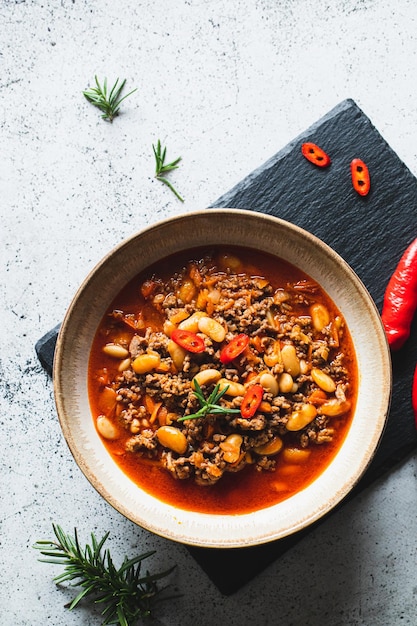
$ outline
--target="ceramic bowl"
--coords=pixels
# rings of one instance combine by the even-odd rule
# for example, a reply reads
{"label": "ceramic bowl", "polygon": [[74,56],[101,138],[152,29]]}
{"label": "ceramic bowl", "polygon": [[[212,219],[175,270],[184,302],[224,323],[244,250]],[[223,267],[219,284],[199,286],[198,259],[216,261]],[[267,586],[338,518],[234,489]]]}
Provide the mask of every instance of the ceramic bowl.
{"label": "ceramic bowl", "polygon": [[[308,526],[326,514],[345,498],[362,476],[373,457],[382,435],[389,408],[391,393],[391,363],[385,336],[376,306],[359,278],[343,259],[315,236],[285,221],[259,213],[240,209],[210,209],[183,215],[154,224],[123,242],[103,258],[81,285],[65,317],[59,334],[54,363],[54,385],[57,410],[64,436],[79,467],[98,492],[119,512],[142,527],[167,538],[187,544],[204,547],[231,548],[256,545],[285,537]],[[111,458],[97,434],[90,411],[87,389],[87,367],[92,340],[102,317],[121,287],[150,264],[177,251],[209,244],[226,244],[257,248],[285,259],[308,274],[321,285],[344,315],[355,346],[359,372],[359,390],[355,413],[347,436],[340,450],[326,470],[307,488],[284,501],[269,508],[242,515],[210,515],[182,510],[158,500],[142,490],[127,477]]]}

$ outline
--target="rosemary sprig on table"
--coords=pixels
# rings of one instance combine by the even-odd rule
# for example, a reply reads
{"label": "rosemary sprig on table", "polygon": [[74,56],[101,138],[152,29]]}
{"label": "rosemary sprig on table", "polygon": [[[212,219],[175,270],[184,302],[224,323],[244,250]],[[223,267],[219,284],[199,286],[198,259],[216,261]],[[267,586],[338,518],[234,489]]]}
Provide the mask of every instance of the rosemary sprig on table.
{"label": "rosemary sprig on table", "polygon": [[219,415],[223,415],[240,413],[240,409],[227,408],[219,404],[218,403],[222,396],[226,393],[229,386],[227,385],[219,392],[220,386],[218,382],[214,388],[210,395],[206,399],[197,380],[194,380],[195,389],[194,394],[198,399],[201,408],[195,413],[183,416],[176,421],[181,421],[203,417],[204,417],[208,414]]}
{"label": "rosemary sprig on table", "polygon": [[138,90],[136,88],[121,98],[121,94],[124,88],[126,82],[125,78],[119,85],[119,77],[108,94],[107,88],[107,78],[104,79],[103,86],[100,85],[97,76],[95,76],[96,87],[92,87],[87,90],[83,91],[83,94],[89,102],[100,109],[103,113],[102,118],[112,122],[114,118],[118,115],[121,102],[136,91]]}
{"label": "rosemary sprig on table", "polygon": [[180,167],[177,165],[181,161],[181,157],[179,157],[172,162],[167,164],[165,163],[166,153],[166,147],[162,147],[159,138],[157,144],[158,145],[152,145],[155,158],[155,177],[167,186],[168,186],[178,199],[182,202],[184,201],[183,199],[173,186],[168,179],[162,175]]}
{"label": "rosemary sprig on table", "polygon": [[105,604],[102,614],[104,618],[103,626],[110,624],[118,624],[122,626],[134,626],[139,618],[148,617],[152,614],[152,609],[157,600],[170,599],[167,597],[157,598],[165,588],[158,589],[157,581],[169,575],[175,567],[157,574],[147,573],[141,576],[141,566],[143,560],[153,555],[155,551],[150,551],[131,559],[125,558],[121,566],[116,569],[108,549],[102,550],[103,546],[109,535],[108,531],[99,542],[92,532],[91,537],[91,545],[87,544],[83,550],[80,545],[76,528],[73,537],[63,532],[60,526],[53,524],[56,541],[42,540],[35,543],[33,547],[48,559],[39,559],[43,562],[64,565],[66,570],[52,580],[58,584],[71,581],[74,586],[81,586],[81,590],[68,606],[71,611],[82,599],[93,594],[95,595],[94,603]]}

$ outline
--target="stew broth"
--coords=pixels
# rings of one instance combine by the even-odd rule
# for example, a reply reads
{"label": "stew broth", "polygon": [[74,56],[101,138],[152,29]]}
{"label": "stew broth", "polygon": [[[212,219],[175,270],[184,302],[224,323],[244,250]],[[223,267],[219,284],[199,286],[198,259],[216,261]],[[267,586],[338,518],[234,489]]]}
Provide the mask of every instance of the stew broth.
{"label": "stew broth", "polygon": [[[284,260],[253,250],[229,246],[193,250],[171,256],[148,268],[121,290],[109,308],[96,333],[89,360],[89,393],[92,415],[104,444],[115,461],[136,484],[159,499],[182,509],[219,514],[242,514],[276,504],[305,488],[323,472],[342,445],[352,418],[357,394],[357,366],[352,341],[342,315],[328,295],[309,276]],[[222,410],[193,417],[202,407],[196,395],[195,379],[202,381],[200,388],[205,401],[213,391],[227,389],[216,403]],[[182,329],[203,339],[204,350],[196,353],[173,340],[173,330]],[[241,414],[242,399],[254,385],[262,388],[262,397],[253,414],[246,419]],[[248,345],[230,361],[223,356],[238,335],[248,337]]]}

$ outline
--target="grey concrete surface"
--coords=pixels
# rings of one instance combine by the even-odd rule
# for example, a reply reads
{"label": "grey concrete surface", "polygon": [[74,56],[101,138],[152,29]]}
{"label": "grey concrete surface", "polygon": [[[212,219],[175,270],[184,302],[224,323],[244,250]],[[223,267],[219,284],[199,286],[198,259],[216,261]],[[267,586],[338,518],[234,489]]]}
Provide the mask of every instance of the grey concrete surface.
{"label": "grey concrete surface", "polygon": [[[207,206],[340,101],[348,97],[356,101],[415,175],[417,171],[417,6],[414,0],[176,0],[60,0],[0,0],[0,175],[1,257],[0,304],[1,313],[0,434],[0,623],[4,626],[94,626],[102,623],[98,612],[87,605],[70,612],[64,606],[73,595],[72,590],[56,588],[51,579],[62,570],[39,562],[31,546],[39,538],[50,538],[52,521],[69,531],[76,526],[85,541],[92,530],[99,535],[110,530],[109,546],[116,560],[144,549],[156,549],[150,569],[179,565],[170,580],[183,596],[160,607],[156,623],[166,626],[258,625],[303,626],[396,626],[417,624],[417,457],[413,454],[331,518],[234,596],[223,597],[183,547],[155,536],[127,521],[97,494],[78,469],[61,434],[55,411],[52,383],[39,364],[33,348],[37,339],[61,320],[79,284],[106,252],[134,231],[165,217]],[[122,106],[122,113],[111,125],[82,97],[82,90],[92,84],[95,74],[113,81],[118,77],[127,78],[127,89],[139,89]],[[184,158],[171,179],[186,200],[183,205],[153,177],[152,145],[159,137],[168,147],[168,156]]]}

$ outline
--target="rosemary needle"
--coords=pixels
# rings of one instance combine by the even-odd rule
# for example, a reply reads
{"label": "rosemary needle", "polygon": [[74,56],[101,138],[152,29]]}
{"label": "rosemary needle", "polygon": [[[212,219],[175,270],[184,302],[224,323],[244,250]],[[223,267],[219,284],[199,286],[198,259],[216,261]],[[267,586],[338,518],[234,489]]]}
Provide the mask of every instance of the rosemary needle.
{"label": "rosemary needle", "polygon": [[102,86],[101,86],[96,75],[95,77],[96,86],[82,92],[83,94],[89,102],[100,109],[103,113],[102,118],[112,122],[114,118],[118,115],[121,102],[136,91],[138,90],[136,88],[122,97],[121,94],[124,88],[126,82],[125,78],[119,85],[119,77],[108,94],[107,87],[107,78],[105,78]]}
{"label": "rosemary needle", "polygon": [[83,550],[80,545],[76,528],[73,537],[65,533],[59,525],[52,524],[56,541],[40,540],[32,546],[48,559],[39,559],[43,562],[64,565],[64,572],[53,579],[56,583],[71,582],[73,586],[78,586],[82,589],[67,607],[71,610],[76,607],[83,598],[94,594],[94,602],[102,605],[103,626],[110,624],[118,624],[122,626],[133,626],[141,618],[151,616],[153,607],[157,600],[165,600],[179,596],[159,597],[165,588],[159,589],[157,581],[169,575],[174,568],[152,575],[148,571],[142,576],[140,572],[142,561],[152,555],[154,550],[131,559],[125,558],[120,568],[116,568],[108,549],[102,550],[104,544],[108,537],[108,531],[99,542],[92,532],[91,537],[91,545],[87,544]]}
{"label": "rosemary needle", "polygon": [[217,415],[223,415],[240,413],[240,409],[227,408],[219,404],[219,401],[223,395],[227,392],[229,385],[227,385],[219,392],[220,387],[219,382],[215,387],[207,399],[204,396],[200,386],[197,380],[194,380],[195,389],[194,394],[197,398],[200,404],[200,408],[196,413],[185,415],[176,421],[182,421],[204,417],[208,414]]}
{"label": "rosemary needle", "polygon": [[168,186],[178,199],[182,202],[184,201],[183,199],[173,186],[168,179],[162,175],[180,167],[178,165],[181,160],[181,156],[172,162],[167,164],[165,163],[166,153],[166,147],[162,147],[159,138],[157,144],[158,145],[152,145],[155,158],[155,177],[167,186]]}

